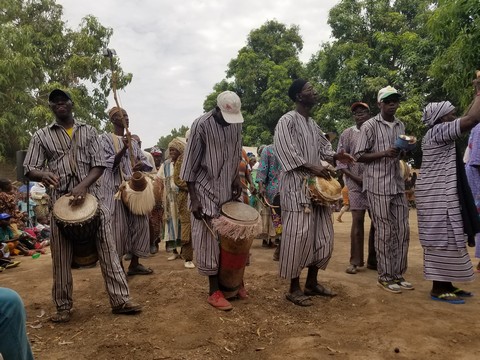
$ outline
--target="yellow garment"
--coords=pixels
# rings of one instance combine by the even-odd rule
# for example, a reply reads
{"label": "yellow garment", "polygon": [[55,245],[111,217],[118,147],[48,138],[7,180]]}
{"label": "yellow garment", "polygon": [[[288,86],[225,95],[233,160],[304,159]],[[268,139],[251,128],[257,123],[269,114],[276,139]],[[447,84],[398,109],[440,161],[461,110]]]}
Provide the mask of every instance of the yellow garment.
{"label": "yellow garment", "polygon": [[73,134],[73,127],[72,127],[68,129],[65,129],[70,138],[72,138]]}

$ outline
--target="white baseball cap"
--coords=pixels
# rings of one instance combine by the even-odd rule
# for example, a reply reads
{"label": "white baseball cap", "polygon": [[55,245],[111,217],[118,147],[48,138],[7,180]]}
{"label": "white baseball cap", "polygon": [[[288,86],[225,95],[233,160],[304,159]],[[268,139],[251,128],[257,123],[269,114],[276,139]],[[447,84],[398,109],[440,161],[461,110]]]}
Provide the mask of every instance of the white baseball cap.
{"label": "white baseball cap", "polygon": [[244,120],[240,110],[241,108],[241,101],[238,95],[231,91],[224,91],[217,96],[217,106],[219,107],[223,117],[227,123],[233,124],[242,123],[244,122]]}
{"label": "white baseball cap", "polygon": [[379,90],[377,98],[377,101],[380,102],[384,99],[392,95],[398,95],[399,98],[401,95],[398,91],[398,90],[391,86],[387,86]]}

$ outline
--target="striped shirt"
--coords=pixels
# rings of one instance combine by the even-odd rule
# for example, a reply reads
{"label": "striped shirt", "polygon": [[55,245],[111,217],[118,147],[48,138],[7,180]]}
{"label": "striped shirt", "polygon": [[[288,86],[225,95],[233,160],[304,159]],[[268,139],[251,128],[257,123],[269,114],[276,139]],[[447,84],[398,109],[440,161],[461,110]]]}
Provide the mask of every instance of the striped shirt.
{"label": "striped shirt", "polygon": [[238,165],[241,159],[242,148],[241,143],[242,124],[232,124],[225,126],[218,124],[210,111],[195,120],[192,126],[189,139],[185,151],[180,176],[185,181],[195,183],[196,193],[203,208],[203,212],[210,217],[217,217],[220,212],[220,206],[232,199],[232,184],[238,174]]}
{"label": "striped shirt", "polygon": [[276,127],[274,137],[274,144],[277,157],[282,167],[279,190],[281,195],[282,210],[291,211],[298,211],[303,210],[304,206],[310,205],[310,200],[307,196],[307,190],[305,181],[311,174],[298,168],[308,163],[315,165],[321,165],[321,159],[333,163],[334,152],[330,143],[324,135],[322,131],[312,118],[305,119],[301,114],[294,110],[287,113],[280,118]]}
{"label": "striped shirt", "polygon": [[[339,139],[338,147],[337,152],[343,151],[344,149],[345,153],[352,154],[354,151],[360,135],[360,129],[355,125],[343,131]],[[337,170],[345,169],[349,170],[352,174],[361,178],[363,177],[364,167],[365,169],[365,163],[357,162],[350,164],[337,163]],[[362,192],[362,186],[349,177],[350,176],[344,175],[345,183],[347,187],[349,192]]]}
{"label": "striped shirt", "polygon": [[[373,153],[385,151],[393,146],[398,136],[405,133],[405,125],[400,121],[396,117],[392,123],[385,121],[379,112],[379,114],[365,122],[360,129],[360,135],[354,151],[354,156],[357,160],[365,153]],[[399,158],[381,157],[383,158],[365,164],[365,169],[363,175],[363,189],[372,193],[382,195],[393,195],[405,192],[404,180],[400,172]]]}
{"label": "striped shirt", "polygon": [[439,247],[446,248],[448,244],[447,222],[452,228],[458,248],[465,248],[465,239],[457,187],[456,156],[455,140],[461,136],[460,125],[460,118],[452,122],[439,124],[428,130],[422,141],[423,158],[420,173],[416,183],[415,195],[416,199],[420,243],[426,247]]}
{"label": "striped shirt", "polygon": [[[101,145],[96,130],[92,126],[76,121],[73,126],[73,133],[71,139],[64,127],[55,122],[50,125],[35,132],[30,142],[26,157],[24,161],[24,168],[25,174],[33,170],[48,170],[60,177],[60,181],[58,187],[52,191],[53,200],[69,192],[85,178],[93,167],[104,167],[106,166]],[[99,183],[97,182],[90,187],[89,192],[98,198],[99,194]]]}

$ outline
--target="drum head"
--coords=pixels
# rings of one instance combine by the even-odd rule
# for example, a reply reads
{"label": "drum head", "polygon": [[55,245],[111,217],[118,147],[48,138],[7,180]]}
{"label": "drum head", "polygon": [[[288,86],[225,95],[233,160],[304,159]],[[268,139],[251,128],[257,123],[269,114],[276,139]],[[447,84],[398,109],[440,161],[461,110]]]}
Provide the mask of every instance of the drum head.
{"label": "drum head", "polygon": [[245,203],[233,201],[223,204],[221,210],[223,215],[227,217],[235,220],[249,222],[258,220],[259,214],[255,209]]}
{"label": "drum head", "polygon": [[341,198],[341,192],[342,188],[339,182],[333,177],[328,180],[318,176],[316,178],[316,182],[317,188],[321,194],[326,200],[335,201]]}
{"label": "drum head", "polygon": [[85,200],[83,204],[79,206],[71,206],[70,204],[71,196],[67,196],[65,195],[59,198],[55,203],[53,209],[53,214],[55,218],[66,223],[80,223],[93,217],[96,212],[98,207],[98,203],[95,197],[90,194],[86,194]]}

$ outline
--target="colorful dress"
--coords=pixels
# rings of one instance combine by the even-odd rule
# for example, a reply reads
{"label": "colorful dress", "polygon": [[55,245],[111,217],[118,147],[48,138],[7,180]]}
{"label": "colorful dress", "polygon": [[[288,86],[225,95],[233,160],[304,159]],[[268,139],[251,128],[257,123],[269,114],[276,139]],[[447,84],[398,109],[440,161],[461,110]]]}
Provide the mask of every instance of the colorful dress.
{"label": "colorful dress", "polygon": [[[468,142],[469,156],[466,165],[466,172],[468,180],[475,202],[476,207],[478,212],[480,213],[480,126],[478,125],[471,130],[470,136]],[[480,258],[480,233],[478,233],[475,238],[476,243],[475,256],[476,258]]]}
{"label": "colorful dress", "polygon": [[167,159],[161,166],[157,175],[164,183],[164,194],[163,199],[165,232],[164,233],[164,240],[166,244],[166,248],[167,252],[173,251],[177,246],[181,246],[180,233],[180,223],[178,215],[177,198],[179,190],[174,181],[174,163],[171,162],[171,159]]}

